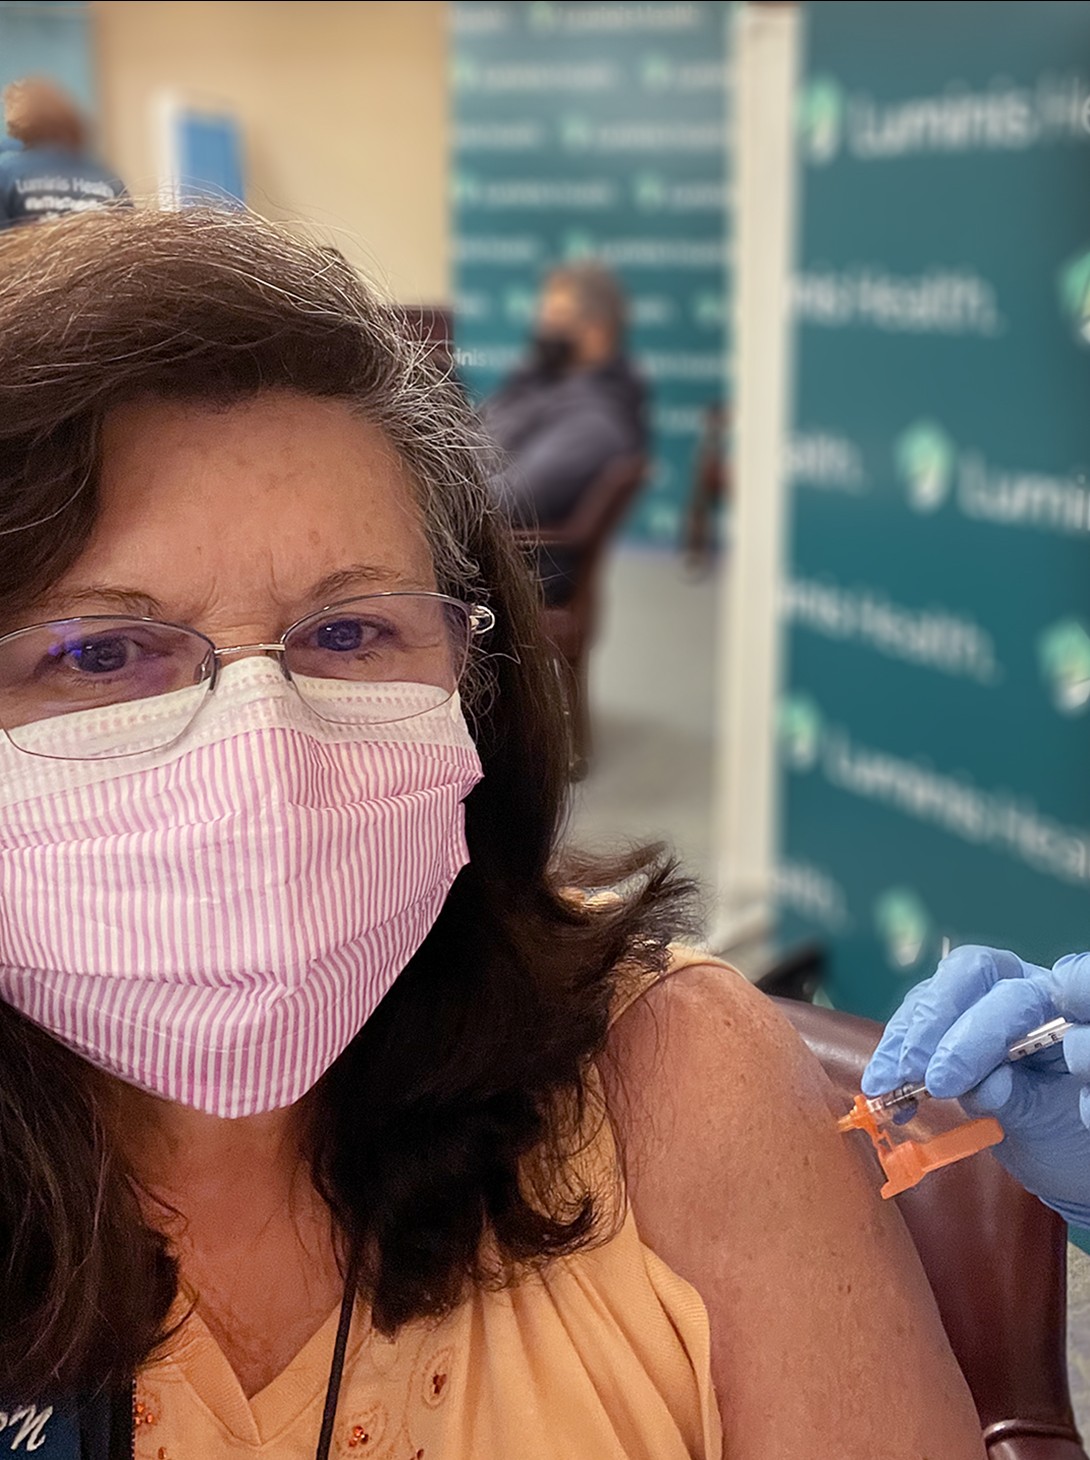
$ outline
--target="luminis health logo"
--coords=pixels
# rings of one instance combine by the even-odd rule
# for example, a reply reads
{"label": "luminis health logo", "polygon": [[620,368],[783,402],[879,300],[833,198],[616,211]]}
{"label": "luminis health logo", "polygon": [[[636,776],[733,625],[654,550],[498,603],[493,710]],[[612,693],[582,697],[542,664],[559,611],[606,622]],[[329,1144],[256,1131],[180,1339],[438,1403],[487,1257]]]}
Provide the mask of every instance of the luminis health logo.
{"label": "luminis health logo", "polygon": [[691,302],[692,316],[695,323],[702,328],[716,328],[722,326],[726,319],[726,303],[722,294],[710,291],[701,291],[694,295]]}
{"label": "luminis health logo", "polygon": [[568,113],[561,117],[559,123],[559,134],[562,145],[567,151],[585,151],[592,146],[595,138],[594,124],[585,116],[577,113]]}
{"label": "luminis health logo", "polygon": [[1090,345],[1090,249],[1066,261],[1060,270],[1058,282],[1061,309],[1068,320],[1077,339],[1084,345]]}
{"label": "luminis health logo", "polygon": [[533,319],[536,305],[536,296],[532,290],[519,286],[512,286],[504,291],[503,300],[504,316],[509,323],[525,326]]}
{"label": "luminis health logo", "polygon": [[1090,703],[1090,635],[1082,622],[1070,617],[1058,621],[1043,631],[1037,641],[1038,662],[1055,707],[1061,714],[1074,715],[1085,712]]}
{"label": "luminis health logo", "polygon": [[644,56],[640,69],[642,84],[645,90],[654,91],[664,91],[672,85],[675,74],[675,66],[670,57],[661,53],[651,53]]}
{"label": "luminis health logo", "polygon": [[453,173],[450,179],[449,186],[450,198],[455,206],[475,205],[479,202],[482,191],[479,179],[473,174],[459,169]]}
{"label": "luminis health logo", "polygon": [[931,937],[932,920],[924,904],[917,894],[909,888],[898,887],[889,889],[877,898],[874,910],[875,926],[890,965],[899,970],[911,969],[919,962]]}
{"label": "luminis health logo", "polygon": [[450,68],[450,77],[452,85],[455,90],[464,92],[478,89],[481,77],[481,68],[475,60],[467,56],[459,55],[454,58]]}
{"label": "luminis health logo", "polygon": [[828,164],[838,155],[842,141],[844,120],[844,94],[839,82],[829,76],[815,76],[807,83],[800,96],[798,104],[798,130],[804,154],[810,162],[820,165]]}
{"label": "luminis health logo", "polygon": [[566,231],[561,242],[560,252],[564,260],[571,261],[591,257],[596,253],[597,247],[596,241],[593,235],[585,229],[574,228]]}
{"label": "luminis health logo", "polygon": [[817,763],[821,747],[823,723],[820,709],[810,697],[802,693],[786,695],[780,704],[778,716],[778,733],[783,761],[790,769],[802,772],[811,770]]}
{"label": "luminis health logo", "polygon": [[901,433],[894,445],[894,457],[896,469],[905,486],[909,505],[919,513],[930,513],[942,506],[951,490],[957,449],[950,437],[937,423],[926,419],[912,424]]}
{"label": "luminis health logo", "polygon": [[633,196],[636,206],[644,211],[655,211],[664,207],[667,200],[667,186],[662,176],[651,171],[638,174],[633,183]]}

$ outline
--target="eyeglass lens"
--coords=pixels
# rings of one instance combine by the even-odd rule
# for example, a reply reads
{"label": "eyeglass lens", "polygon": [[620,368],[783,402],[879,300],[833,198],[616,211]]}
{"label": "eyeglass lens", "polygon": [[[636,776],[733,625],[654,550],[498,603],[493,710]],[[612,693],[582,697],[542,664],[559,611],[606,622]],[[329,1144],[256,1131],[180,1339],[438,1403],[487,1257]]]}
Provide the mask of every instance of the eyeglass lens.
{"label": "eyeglass lens", "polygon": [[[0,639],[0,724],[14,744],[35,754],[87,759],[112,754],[109,709],[136,701],[149,701],[149,749],[176,741],[196,715],[212,681],[215,653],[209,641],[195,630],[141,619],[85,617],[35,626]],[[448,699],[456,690],[468,653],[472,622],[468,606],[440,596],[421,593],[381,595],[346,602],[296,623],[284,638],[283,667],[301,697],[319,717],[336,722],[386,723],[406,717],[406,708],[396,697],[359,699],[336,689],[337,684],[396,683],[435,687],[437,694],[409,714]],[[88,739],[81,745],[78,732],[86,726]]]}

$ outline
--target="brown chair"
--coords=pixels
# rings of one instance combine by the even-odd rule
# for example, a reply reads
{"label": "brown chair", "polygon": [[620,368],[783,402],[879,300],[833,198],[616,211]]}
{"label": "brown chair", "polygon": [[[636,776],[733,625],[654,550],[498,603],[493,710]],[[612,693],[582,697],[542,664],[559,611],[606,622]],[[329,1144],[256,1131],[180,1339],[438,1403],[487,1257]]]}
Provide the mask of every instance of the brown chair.
{"label": "brown chair", "polygon": [[705,408],[703,432],[698,446],[681,546],[690,569],[697,573],[707,570],[713,559],[713,524],[715,516],[725,502],[730,501],[732,482],[729,448],[730,409],[722,403],[714,403]]}
{"label": "brown chair", "polygon": [[[1071,1408],[1066,1359],[1066,1228],[1062,1219],[1026,1192],[986,1153],[929,1175],[920,1186],[896,1198],[932,1286],[947,1335],[976,1403],[990,1460],[1087,1460]],[[882,1028],[873,1021],[791,1000],[774,1000],[820,1060],[847,1106],[858,1091],[862,1073]],[[915,1123],[925,1138],[938,1128],[925,1102]]]}
{"label": "brown chair", "polygon": [[590,749],[588,690],[589,653],[597,631],[601,572],[608,547],[642,484],[646,468],[645,457],[635,456],[616,459],[607,466],[585,491],[567,522],[547,529],[528,528],[515,531],[516,541],[530,555],[539,549],[554,550],[572,565],[573,592],[562,605],[542,605],[542,626],[565,670],[575,763],[585,765]]}

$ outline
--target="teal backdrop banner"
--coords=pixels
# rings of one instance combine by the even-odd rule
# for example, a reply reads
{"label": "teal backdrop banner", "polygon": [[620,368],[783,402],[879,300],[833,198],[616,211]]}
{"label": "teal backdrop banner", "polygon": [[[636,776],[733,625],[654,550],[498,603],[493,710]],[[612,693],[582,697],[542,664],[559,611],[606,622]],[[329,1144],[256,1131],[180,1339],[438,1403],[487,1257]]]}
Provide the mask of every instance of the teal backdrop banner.
{"label": "teal backdrop banner", "polygon": [[674,544],[678,539],[705,407],[725,398],[726,294],[726,119],[728,3],[708,3],[472,3],[452,4],[452,197],[455,268],[455,342],[458,370],[475,396],[485,396],[515,363],[525,343],[540,282],[551,264],[592,256],[613,267],[631,296],[633,352],[648,379],[654,398],[655,467],[650,483],[630,522],[629,533],[641,540]]}
{"label": "teal backdrop banner", "polygon": [[92,116],[95,108],[87,0],[0,0],[0,90],[11,82],[29,75],[46,75],[66,88]]}
{"label": "teal backdrop banner", "polygon": [[1090,946],[1090,49],[1090,4],[808,4],[799,114],[800,235],[794,292],[797,379],[787,465],[791,507],[786,591],[787,679],[780,711],[782,829],[778,889],[786,931],[817,933],[831,948],[831,996],[836,1004],[883,1018],[938,959],[942,939],[1007,946],[1040,963]]}

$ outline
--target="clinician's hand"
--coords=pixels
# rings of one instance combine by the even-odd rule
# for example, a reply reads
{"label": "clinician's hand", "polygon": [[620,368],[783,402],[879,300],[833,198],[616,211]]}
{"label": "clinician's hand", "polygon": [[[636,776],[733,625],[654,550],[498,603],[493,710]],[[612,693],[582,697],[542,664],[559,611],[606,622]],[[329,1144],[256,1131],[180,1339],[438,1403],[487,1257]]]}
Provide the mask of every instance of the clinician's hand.
{"label": "clinician's hand", "polygon": [[[1011,952],[967,945],[951,952],[932,977],[911,990],[890,1022],[863,1076],[862,1089],[868,1097],[883,1094],[906,1082],[924,1080],[930,1093],[939,1098],[958,1098],[971,1115],[995,1114],[1005,1130],[1005,1139],[993,1152],[1017,1180],[1074,1224],[1090,1224],[1090,953],[1068,955],[1049,970],[1024,962]],[[1059,1014],[1080,1024],[1059,1045],[1013,1064],[1003,1062],[1006,1049],[1017,1039]]]}

